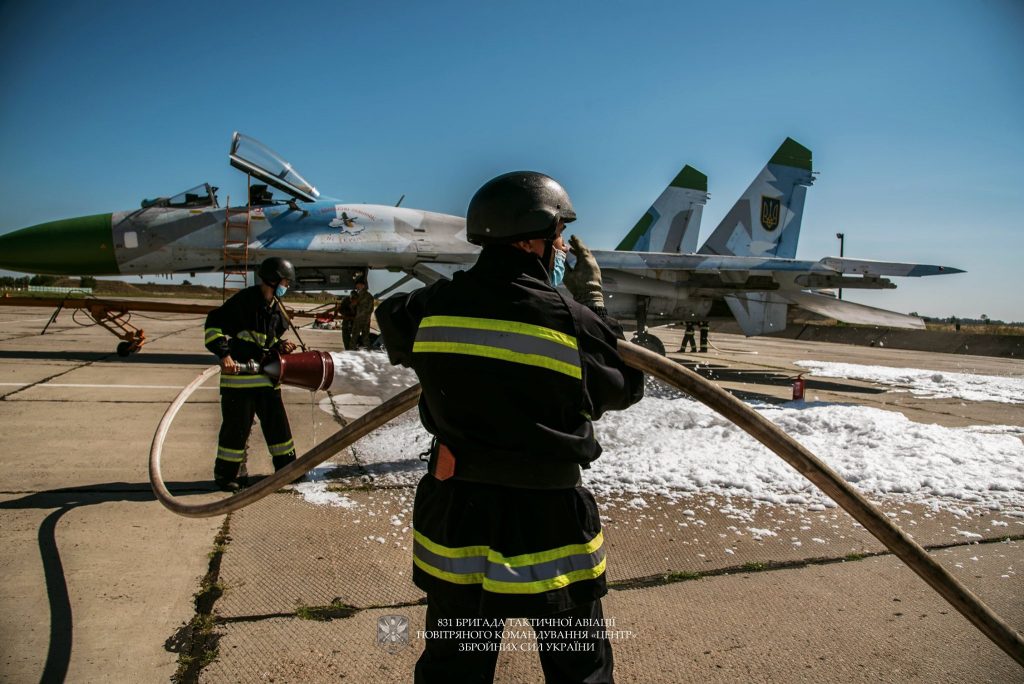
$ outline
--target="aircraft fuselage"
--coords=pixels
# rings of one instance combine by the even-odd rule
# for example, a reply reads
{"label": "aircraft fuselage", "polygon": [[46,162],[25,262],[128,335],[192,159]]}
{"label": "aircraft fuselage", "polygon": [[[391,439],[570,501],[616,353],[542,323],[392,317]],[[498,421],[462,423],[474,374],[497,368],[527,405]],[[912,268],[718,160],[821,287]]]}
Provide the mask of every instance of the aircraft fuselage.
{"label": "aircraft fuselage", "polygon": [[[224,208],[176,208],[154,207],[144,210],[124,211],[40,224],[0,236],[1,266],[26,272],[65,275],[114,275],[211,272],[222,269],[226,212]],[[249,254],[252,265],[271,255],[287,257],[298,267],[308,266],[410,269],[420,262],[473,263],[479,250],[465,241],[465,220],[460,217],[419,210],[385,206],[321,201],[310,203],[280,204],[250,209]],[[231,222],[244,223],[246,214],[232,214]]]}

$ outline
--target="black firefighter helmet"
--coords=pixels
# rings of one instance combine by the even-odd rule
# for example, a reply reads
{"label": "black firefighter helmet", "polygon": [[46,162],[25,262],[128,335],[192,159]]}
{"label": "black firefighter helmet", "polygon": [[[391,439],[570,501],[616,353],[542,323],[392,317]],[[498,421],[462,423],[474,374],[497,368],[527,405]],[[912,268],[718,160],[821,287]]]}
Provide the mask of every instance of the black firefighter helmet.
{"label": "black firefighter helmet", "polygon": [[280,257],[269,257],[262,262],[257,270],[258,277],[266,284],[272,286],[277,286],[282,280],[286,279],[290,282],[295,280],[295,270],[290,261]]}
{"label": "black firefighter helmet", "polygon": [[501,175],[485,183],[476,193],[470,202],[467,213],[467,241],[477,245],[499,244],[538,238],[554,238],[558,218],[567,224],[577,218],[567,191],[555,180],[542,173],[527,171],[517,171]]}

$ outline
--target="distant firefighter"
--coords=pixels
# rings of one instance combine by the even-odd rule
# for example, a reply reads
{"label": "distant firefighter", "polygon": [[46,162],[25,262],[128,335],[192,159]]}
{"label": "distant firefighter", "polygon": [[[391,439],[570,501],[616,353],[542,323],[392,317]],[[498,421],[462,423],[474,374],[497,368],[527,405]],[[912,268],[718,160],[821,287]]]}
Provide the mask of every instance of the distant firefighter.
{"label": "distant firefighter", "polygon": [[679,352],[686,352],[688,346],[692,347],[691,351],[696,352],[697,348],[694,335],[694,326],[693,322],[687,322],[685,326],[685,332]]}
{"label": "distant firefighter", "polygon": [[700,345],[699,352],[702,353],[706,353],[708,346],[709,322],[705,320],[699,322]]}

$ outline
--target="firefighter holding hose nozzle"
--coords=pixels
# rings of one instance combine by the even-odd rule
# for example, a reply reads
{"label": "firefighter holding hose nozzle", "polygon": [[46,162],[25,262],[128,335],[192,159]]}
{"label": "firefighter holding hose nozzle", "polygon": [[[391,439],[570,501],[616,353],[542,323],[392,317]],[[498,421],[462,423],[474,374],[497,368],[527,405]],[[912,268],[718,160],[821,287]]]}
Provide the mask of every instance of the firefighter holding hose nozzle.
{"label": "firefighter holding hose nozzle", "polygon": [[[597,505],[591,493],[581,485],[581,471],[602,453],[591,423],[606,411],[627,408],[643,396],[643,373],[627,366],[615,348],[622,330],[605,312],[599,268],[589,249],[574,237],[571,242],[578,265],[566,274],[563,230],[576,216],[567,192],[552,178],[535,172],[512,172],[485,183],[470,202],[467,219],[467,240],[484,247],[474,267],[417,291],[395,295],[378,306],[377,315],[391,363],[413,367],[421,382],[420,418],[434,438],[428,472],[419,483],[414,504],[414,583],[428,594],[425,649],[416,666],[416,682],[492,681],[501,644],[501,628],[476,629],[491,619],[530,618],[537,631],[541,664],[548,681],[612,682],[612,648],[604,633],[601,597],[606,594],[605,547]],[[458,636],[444,625],[467,624],[466,633],[485,636]],[[564,278],[575,302],[556,289]]]}
{"label": "firefighter holding hose nozzle", "polygon": [[296,275],[292,263],[280,257],[271,257],[262,262],[256,273],[259,283],[238,292],[207,316],[205,327],[205,345],[220,360],[221,376],[220,388],[222,420],[214,469],[214,480],[221,490],[233,492],[246,485],[245,448],[252,426],[254,416],[258,416],[276,471],[294,462],[296,455],[288,418],[282,400],[280,387],[267,375],[260,373],[260,365],[275,354],[288,354],[295,349],[295,343],[281,338],[288,326],[279,301]]}

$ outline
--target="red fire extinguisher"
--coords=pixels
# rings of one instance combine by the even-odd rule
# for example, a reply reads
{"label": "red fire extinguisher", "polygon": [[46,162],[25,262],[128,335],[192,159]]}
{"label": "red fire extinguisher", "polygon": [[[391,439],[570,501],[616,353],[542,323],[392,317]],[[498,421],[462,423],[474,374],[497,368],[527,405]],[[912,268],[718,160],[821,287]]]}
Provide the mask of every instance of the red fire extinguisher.
{"label": "red fire extinguisher", "polygon": [[805,381],[800,373],[794,380],[792,388],[793,389],[792,396],[793,400],[804,400]]}

